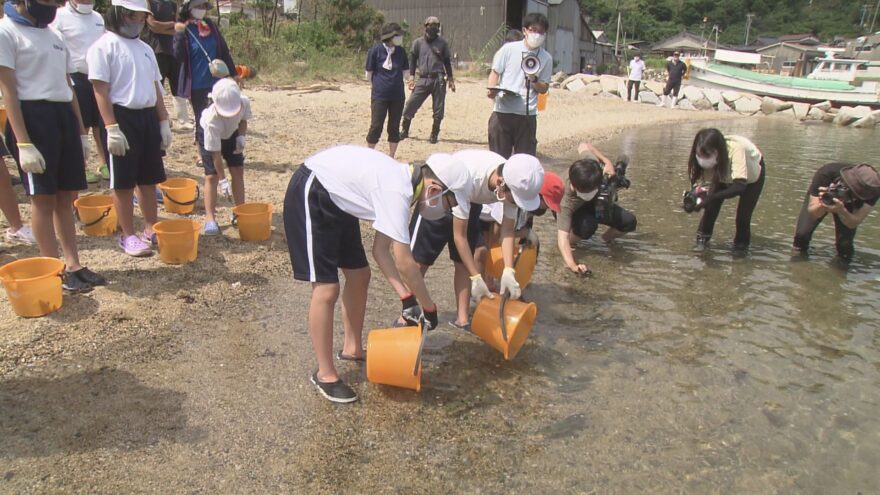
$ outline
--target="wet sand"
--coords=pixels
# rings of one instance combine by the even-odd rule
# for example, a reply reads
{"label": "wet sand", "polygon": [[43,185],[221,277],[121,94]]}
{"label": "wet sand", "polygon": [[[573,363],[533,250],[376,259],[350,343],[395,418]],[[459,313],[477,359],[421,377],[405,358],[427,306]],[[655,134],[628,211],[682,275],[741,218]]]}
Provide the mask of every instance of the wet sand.
{"label": "wet sand", "polygon": [[[0,489],[5,493],[85,492],[269,492],[486,491],[539,489],[587,492],[605,486],[615,471],[626,470],[626,488],[650,487],[649,479],[626,467],[605,464],[547,467],[548,445],[561,443],[595,419],[567,410],[550,388],[561,386],[596,394],[613,393],[609,383],[590,386],[588,377],[570,377],[565,384],[546,383],[547,368],[564,359],[551,349],[531,348],[529,358],[506,363],[471,336],[446,328],[433,332],[426,351],[425,390],[420,394],[370,385],[357,365],[343,362],[339,371],[356,386],[362,402],[348,407],[335,407],[318,396],[306,379],[314,364],[305,326],[309,286],[292,282],[281,220],[281,202],[292,170],[311,153],[336,143],[362,143],[369,120],[369,87],[356,83],[333,91],[301,95],[247,88],[256,118],[250,125],[246,171],[248,199],[275,204],[274,233],[265,243],[243,243],[229,225],[230,205],[221,201],[219,216],[225,237],[201,238],[197,262],[183,266],[167,266],[154,258],[133,260],[120,252],[112,239],[79,236],[82,263],[108,277],[110,285],[85,295],[66,296],[62,310],[44,319],[19,319],[0,294]],[[725,118],[715,112],[685,112],[555,90],[538,124],[539,156],[554,163],[570,159],[579,140],[599,142],[629,127]],[[424,158],[432,152],[484,146],[491,105],[480,81],[461,81],[457,93],[449,95],[440,144],[429,145],[430,103],[423,107],[397,154],[401,161]],[[386,327],[400,307],[378,271],[374,270],[366,328]],[[169,175],[202,179],[190,134],[178,130],[166,163]],[[451,264],[443,257],[429,275],[429,287],[438,295],[442,320],[452,317]],[[554,271],[535,274],[547,297],[573,297],[553,282]],[[3,245],[0,263],[36,255],[36,248]],[[542,477],[523,476],[527,471],[544,473]],[[630,366],[620,372],[639,376]]]}

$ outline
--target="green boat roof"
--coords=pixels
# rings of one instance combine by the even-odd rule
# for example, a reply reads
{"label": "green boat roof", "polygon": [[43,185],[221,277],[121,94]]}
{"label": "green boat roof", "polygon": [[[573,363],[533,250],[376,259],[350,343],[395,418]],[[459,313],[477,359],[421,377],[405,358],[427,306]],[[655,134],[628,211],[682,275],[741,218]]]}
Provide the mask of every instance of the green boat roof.
{"label": "green boat roof", "polygon": [[855,87],[844,81],[820,80],[760,73],[727,65],[714,63],[710,63],[709,68],[715,71],[723,73],[731,76],[781,87],[800,88],[818,90],[843,91],[854,91]]}

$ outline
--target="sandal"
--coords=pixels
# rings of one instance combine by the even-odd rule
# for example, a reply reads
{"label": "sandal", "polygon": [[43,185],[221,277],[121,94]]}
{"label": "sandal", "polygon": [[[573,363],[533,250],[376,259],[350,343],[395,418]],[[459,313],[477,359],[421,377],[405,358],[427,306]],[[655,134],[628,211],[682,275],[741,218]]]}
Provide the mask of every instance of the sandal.
{"label": "sandal", "polygon": [[366,361],[366,356],[360,357],[348,356],[343,354],[342,350],[339,350],[336,355],[337,360],[349,361],[364,362]]}

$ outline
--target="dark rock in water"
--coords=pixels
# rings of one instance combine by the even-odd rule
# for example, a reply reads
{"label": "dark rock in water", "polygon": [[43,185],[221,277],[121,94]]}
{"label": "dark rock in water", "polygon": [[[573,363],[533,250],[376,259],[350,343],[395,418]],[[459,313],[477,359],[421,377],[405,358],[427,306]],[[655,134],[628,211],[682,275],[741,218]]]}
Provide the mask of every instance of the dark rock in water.
{"label": "dark rock in water", "polygon": [[745,382],[748,378],[749,375],[747,371],[743,370],[736,370],[733,374],[734,378],[736,382],[741,384]]}
{"label": "dark rock in water", "polygon": [[538,432],[548,439],[554,439],[571,438],[579,436],[580,432],[586,428],[587,424],[585,414],[580,413],[568,417],[555,423],[543,428]]}
{"label": "dark rock in water", "polygon": [[11,481],[13,478],[15,474],[14,472],[10,471],[5,473],[4,478],[5,481]]}

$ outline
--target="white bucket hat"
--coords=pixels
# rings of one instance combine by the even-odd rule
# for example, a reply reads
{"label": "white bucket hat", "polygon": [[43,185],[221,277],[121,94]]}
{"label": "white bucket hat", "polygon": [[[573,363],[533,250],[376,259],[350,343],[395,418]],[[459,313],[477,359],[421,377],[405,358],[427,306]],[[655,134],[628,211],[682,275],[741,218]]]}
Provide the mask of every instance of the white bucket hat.
{"label": "white bucket hat", "polygon": [[151,12],[147,0],[112,0],[110,5],[124,8],[131,11],[144,12],[150,14]]}
{"label": "white bucket hat", "polygon": [[539,208],[540,204],[539,195],[543,184],[544,170],[539,161],[536,157],[524,154],[515,154],[508,159],[504,166],[502,173],[504,182],[510,191],[517,206],[527,211],[533,211]]}
{"label": "white bucket hat", "polygon": [[213,86],[211,96],[218,114],[224,117],[232,117],[236,115],[240,112],[242,106],[241,99],[241,92],[237,83],[233,79],[225,78],[216,82]]}

